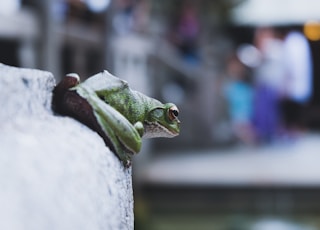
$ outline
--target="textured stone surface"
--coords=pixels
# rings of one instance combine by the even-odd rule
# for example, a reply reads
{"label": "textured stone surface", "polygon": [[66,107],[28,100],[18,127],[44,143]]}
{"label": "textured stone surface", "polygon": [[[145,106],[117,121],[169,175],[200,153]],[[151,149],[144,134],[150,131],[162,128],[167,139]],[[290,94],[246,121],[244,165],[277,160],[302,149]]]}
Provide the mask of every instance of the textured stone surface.
{"label": "textured stone surface", "polygon": [[50,109],[51,99],[51,92],[55,84],[53,76],[47,72],[37,70],[21,69],[0,65],[0,189],[0,229],[10,229],[14,230],[31,229],[133,229],[133,203],[131,169],[125,169],[115,155],[105,146],[103,141],[97,134],[78,122],[68,117],[55,116]]}

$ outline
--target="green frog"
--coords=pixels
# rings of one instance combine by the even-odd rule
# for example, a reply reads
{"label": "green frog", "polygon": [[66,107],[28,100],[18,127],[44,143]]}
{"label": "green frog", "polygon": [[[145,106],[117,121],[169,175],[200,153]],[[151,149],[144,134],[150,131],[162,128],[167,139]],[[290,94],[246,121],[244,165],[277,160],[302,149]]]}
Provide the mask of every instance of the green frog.
{"label": "green frog", "polygon": [[53,107],[56,112],[74,117],[94,130],[102,137],[107,145],[113,150],[126,166],[130,165],[132,155],[140,151],[142,142],[142,138],[166,137],[170,138],[179,135],[180,130],[179,111],[176,105],[172,103],[168,103],[164,104],[159,101],[134,90],[129,87],[127,82],[114,76],[107,71],[104,71],[95,75],[80,83],[80,77],[76,74],[68,74],[55,88],[53,92]]}

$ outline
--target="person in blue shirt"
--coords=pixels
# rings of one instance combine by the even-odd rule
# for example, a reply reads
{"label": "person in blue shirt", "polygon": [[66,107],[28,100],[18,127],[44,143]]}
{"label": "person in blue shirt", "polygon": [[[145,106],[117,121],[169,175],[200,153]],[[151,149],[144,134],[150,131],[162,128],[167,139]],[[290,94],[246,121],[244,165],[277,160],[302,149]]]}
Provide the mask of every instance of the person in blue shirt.
{"label": "person in blue shirt", "polygon": [[225,86],[224,91],[225,96],[228,104],[228,110],[231,121],[233,133],[237,139],[246,144],[253,144],[255,140],[254,134],[251,121],[252,120],[253,104],[253,89],[251,85],[248,81],[248,73],[245,66],[240,62],[236,55],[232,55],[228,62],[228,65],[227,69],[229,80]]}

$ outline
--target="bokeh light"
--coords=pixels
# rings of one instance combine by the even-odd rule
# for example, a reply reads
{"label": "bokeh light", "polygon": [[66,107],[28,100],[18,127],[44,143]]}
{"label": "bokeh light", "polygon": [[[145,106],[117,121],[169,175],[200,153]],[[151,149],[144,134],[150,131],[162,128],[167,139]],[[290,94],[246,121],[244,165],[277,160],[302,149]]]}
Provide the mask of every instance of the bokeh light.
{"label": "bokeh light", "polygon": [[307,38],[312,41],[316,41],[320,39],[320,22],[318,21],[308,21],[310,22],[306,22],[304,26],[304,33]]}

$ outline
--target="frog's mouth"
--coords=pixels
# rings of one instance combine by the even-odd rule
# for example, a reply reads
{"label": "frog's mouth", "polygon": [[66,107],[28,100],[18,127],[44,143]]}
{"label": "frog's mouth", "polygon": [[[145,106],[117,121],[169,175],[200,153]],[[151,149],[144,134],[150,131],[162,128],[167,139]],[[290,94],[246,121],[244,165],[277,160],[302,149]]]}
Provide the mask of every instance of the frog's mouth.
{"label": "frog's mouth", "polygon": [[171,130],[167,128],[156,122],[150,122],[146,121],[145,123],[144,121],[144,131],[143,138],[156,138],[158,137],[171,138],[176,136],[179,135],[179,131],[177,130]]}

